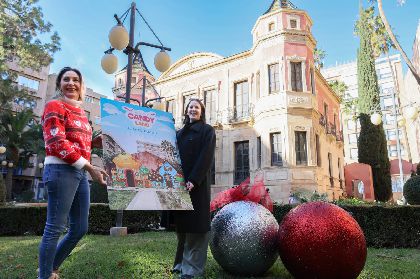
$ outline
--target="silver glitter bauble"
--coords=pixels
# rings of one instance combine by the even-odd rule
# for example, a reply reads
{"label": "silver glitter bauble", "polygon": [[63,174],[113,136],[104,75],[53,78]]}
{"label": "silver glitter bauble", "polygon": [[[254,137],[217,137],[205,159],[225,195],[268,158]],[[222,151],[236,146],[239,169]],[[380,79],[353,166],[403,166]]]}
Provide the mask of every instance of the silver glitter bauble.
{"label": "silver glitter bauble", "polygon": [[235,275],[250,276],[263,274],[273,265],[278,256],[278,232],[279,226],[274,216],[264,207],[257,203],[245,201],[239,201],[224,206],[216,215],[213,220],[211,225],[210,246],[211,251],[215,259],[223,269]]}

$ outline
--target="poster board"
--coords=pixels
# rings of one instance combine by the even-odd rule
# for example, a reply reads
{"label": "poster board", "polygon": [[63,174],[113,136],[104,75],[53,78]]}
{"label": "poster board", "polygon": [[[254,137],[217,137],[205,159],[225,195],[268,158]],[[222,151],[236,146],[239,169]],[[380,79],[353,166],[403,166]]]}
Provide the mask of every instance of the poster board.
{"label": "poster board", "polygon": [[108,196],[110,209],[115,210],[193,210],[189,194],[185,188],[185,182],[181,167],[181,163],[176,143],[176,133],[172,114],[165,112],[102,98],[101,103],[101,119],[104,167],[109,176],[107,183]]}

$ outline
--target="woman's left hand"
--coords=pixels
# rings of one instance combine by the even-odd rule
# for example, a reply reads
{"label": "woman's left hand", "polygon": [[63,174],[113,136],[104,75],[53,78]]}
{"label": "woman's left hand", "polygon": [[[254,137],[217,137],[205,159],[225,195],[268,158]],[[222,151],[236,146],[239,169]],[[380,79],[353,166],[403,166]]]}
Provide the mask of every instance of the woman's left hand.
{"label": "woman's left hand", "polygon": [[194,188],[194,184],[192,182],[188,181],[186,184],[186,188],[189,192],[190,191]]}

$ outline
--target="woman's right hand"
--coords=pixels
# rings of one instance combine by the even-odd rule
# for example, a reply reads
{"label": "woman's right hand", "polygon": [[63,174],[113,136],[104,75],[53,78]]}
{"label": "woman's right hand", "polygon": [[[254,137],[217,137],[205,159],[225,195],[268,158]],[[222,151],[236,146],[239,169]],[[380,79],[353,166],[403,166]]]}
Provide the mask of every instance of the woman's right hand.
{"label": "woman's right hand", "polygon": [[88,171],[91,176],[93,180],[101,184],[106,185],[106,181],[103,176],[108,177],[109,177],[105,170],[95,166],[93,166],[89,163],[87,163],[84,167],[84,169]]}

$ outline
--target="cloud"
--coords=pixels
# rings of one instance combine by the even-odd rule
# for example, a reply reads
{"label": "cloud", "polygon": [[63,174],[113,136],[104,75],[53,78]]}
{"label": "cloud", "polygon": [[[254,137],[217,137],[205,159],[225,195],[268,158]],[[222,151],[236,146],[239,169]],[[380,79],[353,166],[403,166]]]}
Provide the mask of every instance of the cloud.
{"label": "cloud", "polygon": [[101,126],[116,127],[120,127],[114,123],[107,121],[102,121],[100,122]]}
{"label": "cloud", "polygon": [[120,114],[121,114],[121,111],[117,109],[114,105],[107,103],[109,104],[104,104],[103,109],[103,110],[109,114],[113,115]]}

